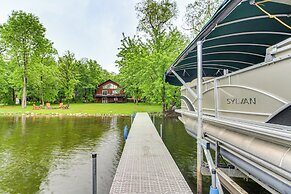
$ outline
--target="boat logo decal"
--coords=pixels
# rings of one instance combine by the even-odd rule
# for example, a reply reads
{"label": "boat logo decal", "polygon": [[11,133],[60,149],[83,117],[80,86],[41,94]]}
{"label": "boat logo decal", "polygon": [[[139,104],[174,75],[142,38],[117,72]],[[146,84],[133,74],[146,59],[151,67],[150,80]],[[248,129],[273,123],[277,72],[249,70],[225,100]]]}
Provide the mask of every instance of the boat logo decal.
{"label": "boat logo decal", "polygon": [[256,98],[227,98],[226,101],[227,99],[227,104],[256,104],[257,101]]}

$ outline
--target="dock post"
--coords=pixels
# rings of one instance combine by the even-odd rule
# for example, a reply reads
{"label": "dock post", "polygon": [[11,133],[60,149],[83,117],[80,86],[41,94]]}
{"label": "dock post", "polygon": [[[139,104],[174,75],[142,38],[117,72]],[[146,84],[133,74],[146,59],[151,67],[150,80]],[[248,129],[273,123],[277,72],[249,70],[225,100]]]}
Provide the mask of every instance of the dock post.
{"label": "dock post", "polygon": [[200,140],[202,139],[202,114],[203,116],[202,107],[202,41],[198,41],[197,44],[197,89],[198,107],[198,111],[197,130],[197,194],[202,194],[203,190],[202,183],[202,177],[201,168],[202,164],[203,156],[202,148],[200,144]]}
{"label": "dock post", "polygon": [[160,124],[160,136],[162,140],[162,134],[163,136],[162,129],[163,131],[163,126],[164,125]]}
{"label": "dock post", "polygon": [[128,129],[127,125],[125,125],[124,130],[124,139],[126,142],[128,135]]}
{"label": "dock post", "polygon": [[97,155],[96,153],[92,153],[92,194],[97,194]]}
{"label": "dock post", "polygon": [[220,156],[220,148],[219,143],[220,142],[216,141],[215,148],[215,161],[216,167],[219,167],[220,161],[219,162]]}
{"label": "dock post", "polygon": [[212,179],[212,183],[210,187],[210,192],[208,193],[213,194],[219,194],[219,191],[216,184],[216,170],[214,169],[212,169],[211,173]]}

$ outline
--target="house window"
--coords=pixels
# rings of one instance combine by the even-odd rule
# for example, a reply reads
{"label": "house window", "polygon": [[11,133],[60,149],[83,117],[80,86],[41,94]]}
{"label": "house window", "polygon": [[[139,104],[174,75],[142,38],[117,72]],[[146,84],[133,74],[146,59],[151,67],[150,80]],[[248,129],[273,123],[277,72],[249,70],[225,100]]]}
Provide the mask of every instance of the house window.
{"label": "house window", "polygon": [[111,83],[105,85],[104,84],[103,89],[117,89],[117,86]]}
{"label": "house window", "polygon": [[108,91],[106,90],[102,90],[102,95],[107,96],[108,95]]}
{"label": "house window", "polygon": [[112,91],[113,95],[119,94],[121,92],[118,90],[114,90]]}

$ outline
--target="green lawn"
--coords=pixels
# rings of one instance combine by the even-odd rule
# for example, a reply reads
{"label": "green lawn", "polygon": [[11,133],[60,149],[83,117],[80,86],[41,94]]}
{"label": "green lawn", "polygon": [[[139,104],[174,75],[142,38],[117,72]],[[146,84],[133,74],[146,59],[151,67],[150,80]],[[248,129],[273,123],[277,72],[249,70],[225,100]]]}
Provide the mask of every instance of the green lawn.
{"label": "green lawn", "polygon": [[[137,105],[132,103],[127,103],[117,104],[113,103],[111,104],[89,103],[87,104],[70,104],[70,108],[68,109],[52,109],[46,110],[48,109],[33,110],[32,106],[27,106],[27,108],[23,109],[19,106],[0,106],[0,114],[32,114],[30,113],[37,114],[56,114],[54,113],[63,114],[87,114],[118,115],[130,115],[135,112],[152,112],[150,113],[157,112],[161,112],[163,108],[159,105],[151,105],[143,104],[141,103]],[[58,105],[50,105],[53,107],[58,107]]]}

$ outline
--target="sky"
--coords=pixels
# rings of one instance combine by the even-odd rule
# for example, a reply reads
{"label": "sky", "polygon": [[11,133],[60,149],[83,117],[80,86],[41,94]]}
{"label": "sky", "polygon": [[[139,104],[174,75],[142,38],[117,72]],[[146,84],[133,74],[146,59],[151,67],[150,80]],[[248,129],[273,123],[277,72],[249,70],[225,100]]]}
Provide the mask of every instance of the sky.
{"label": "sky", "polygon": [[[41,22],[47,30],[46,37],[54,43],[54,47],[58,50],[59,55],[63,55],[65,51],[69,50],[74,53],[78,60],[84,57],[95,60],[105,69],[111,72],[118,73],[118,69],[115,64],[117,57],[118,49],[123,32],[128,36],[132,36],[137,33],[136,29],[138,22],[136,16],[135,5],[141,0],[0,0],[0,23],[5,23],[13,10],[21,10],[32,13],[39,17]],[[185,7],[192,0],[177,0],[177,5],[179,11],[177,21],[173,24],[182,30],[183,22],[183,17],[185,13]]]}

